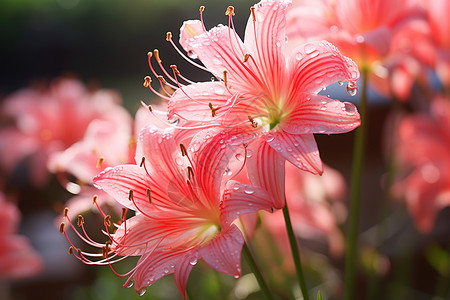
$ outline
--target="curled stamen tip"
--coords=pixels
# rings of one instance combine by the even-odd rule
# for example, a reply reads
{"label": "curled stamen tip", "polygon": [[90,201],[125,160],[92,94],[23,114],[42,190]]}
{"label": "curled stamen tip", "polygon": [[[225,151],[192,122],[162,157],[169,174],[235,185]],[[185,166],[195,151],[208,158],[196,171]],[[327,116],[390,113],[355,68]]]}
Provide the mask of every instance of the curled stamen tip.
{"label": "curled stamen tip", "polygon": [[61,235],[62,234],[63,234],[65,230],[65,223],[63,222],[61,222],[60,227],[60,231],[59,229]]}
{"label": "curled stamen tip", "polygon": [[64,217],[67,217],[68,213],[69,208],[68,210],[67,206],[64,210]]}
{"label": "curled stamen tip", "polygon": [[167,83],[163,76],[159,75],[157,76],[158,80],[159,80],[165,84]]}
{"label": "curled stamen tip", "polygon": [[256,22],[256,20],[255,7],[252,7],[250,8],[253,20],[253,22]]}
{"label": "curled stamen tip", "polygon": [[108,215],[104,218],[104,222],[105,226],[109,227],[110,225],[111,227],[111,222],[110,220],[111,216],[109,215]]}
{"label": "curled stamen tip", "polygon": [[178,74],[180,74],[179,70],[178,70],[176,65],[170,65],[170,66],[174,71],[175,72]]}
{"label": "curled stamen tip", "polygon": [[159,50],[158,49],[154,49],[154,51],[153,52],[157,61],[160,62],[162,61],[159,56]]}
{"label": "curled stamen tip", "polygon": [[152,51],[150,51],[146,54],[150,57],[152,57],[153,54]]}
{"label": "curled stamen tip", "polygon": [[244,56],[243,64],[244,62],[245,64],[248,60],[250,56],[250,54],[246,53]]}
{"label": "curled stamen tip", "polygon": [[199,10],[201,14],[205,9],[205,6],[200,6]]}
{"label": "curled stamen tip", "polygon": [[149,87],[151,82],[152,82],[152,80],[150,76],[146,76],[145,75],[144,80],[143,86],[145,87]]}
{"label": "curled stamen tip", "polygon": [[148,105],[148,108],[150,112],[153,112],[153,109],[151,105]]}
{"label": "curled stamen tip", "polygon": [[132,201],[133,201],[134,197],[133,199],[133,190],[129,190],[129,200]]}
{"label": "curled stamen tip", "polygon": [[122,208],[122,213],[121,218],[124,223],[126,219],[126,217],[128,210],[127,208]]}
{"label": "curled stamen tip", "polygon": [[182,156],[187,156],[187,151],[184,145],[185,144],[180,143],[180,147]]}
{"label": "curled stamen tip", "polygon": [[96,168],[100,168],[102,163],[103,163],[104,159],[103,157],[99,157],[98,162],[97,160]]}
{"label": "curled stamen tip", "polygon": [[69,247],[68,253],[70,254],[68,255],[73,255],[73,247],[71,247],[73,246]]}
{"label": "curled stamen tip", "polygon": [[84,219],[82,215],[78,215],[77,226],[80,227],[84,224]]}
{"label": "curled stamen tip", "polygon": [[226,13],[225,14],[225,15],[229,15],[233,16],[235,15],[234,11],[234,7],[233,6],[229,6],[227,9]]}
{"label": "curled stamen tip", "polygon": [[142,167],[144,165],[145,161],[145,157],[142,157],[141,161],[139,166]]}
{"label": "curled stamen tip", "polygon": [[171,32],[167,32],[166,35],[166,40],[169,41],[172,39],[172,33]]}
{"label": "curled stamen tip", "polygon": [[98,198],[98,195],[94,195],[93,198],[93,204],[95,205]]}

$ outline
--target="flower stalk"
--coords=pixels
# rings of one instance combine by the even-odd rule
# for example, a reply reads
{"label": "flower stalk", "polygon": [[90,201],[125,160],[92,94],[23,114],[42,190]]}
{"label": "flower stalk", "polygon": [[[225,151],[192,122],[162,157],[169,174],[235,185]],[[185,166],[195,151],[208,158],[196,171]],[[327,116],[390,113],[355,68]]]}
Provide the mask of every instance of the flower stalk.
{"label": "flower stalk", "polygon": [[247,262],[251,269],[255,277],[264,296],[266,300],[272,300],[274,299],[262,274],[254,258],[246,242],[243,245],[242,251],[245,257]]}
{"label": "flower stalk", "polygon": [[283,208],[283,213],[289,240],[294,263],[296,271],[297,280],[304,298],[305,300],[309,300],[308,290],[307,289],[301,265],[301,260],[296,238],[294,234],[289,212],[286,200],[286,204]]}
{"label": "flower stalk", "polygon": [[361,184],[361,180],[366,142],[366,136],[365,134],[367,122],[367,116],[366,112],[367,108],[367,93],[368,67],[362,67],[362,81],[361,94],[358,108],[361,118],[361,125],[356,130],[353,151],[352,171],[351,180],[351,191],[349,207],[349,223],[346,243],[345,282],[345,290],[344,299],[347,300],[354,299],[357,247],[358,221],[360,204]]}

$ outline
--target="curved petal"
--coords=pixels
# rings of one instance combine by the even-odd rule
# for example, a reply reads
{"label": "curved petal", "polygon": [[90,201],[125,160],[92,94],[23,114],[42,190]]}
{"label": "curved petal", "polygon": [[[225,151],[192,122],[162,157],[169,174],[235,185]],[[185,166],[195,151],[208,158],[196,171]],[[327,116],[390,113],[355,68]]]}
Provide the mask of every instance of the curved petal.
{"label": "curved petal", "polygon": [[186,52],[188,52],[192,50],[189,45],[188,41],[189,41],[195,37],[203,33],[204,31],[202,23],[200,20],[187,20],[189,21],[184,21],[182,26],[180,29],[180,35],[179,42]]}
{"label": "curved petal", "polygon": [[177,286],[184,299],[186,299],[186,288],[189,275],[195,263],[197,258],[193,255],[189,254],[180,259],[180,262],[176,265],[174,273],[174,279]]}
{"label": "curved petal", "polygon": [[168,106],[168,117],[171,118],[175,116],[179,116],[183,118],[195,121],[214,121],[227,110],[227,108],[233,101],[234,97],[228,91],[222,82],[200,82],[181,87],[175,91],[170,100]]}
{"label": "curved petal", "polygon": [[342,102],[338,100],[334,100],[322,95],[301,95],[300,97],[308,99],[306,101],[302,100],[298,101],[297,107],[290,113],[286,122],[282,124],[282,129],[286,132],[293,134],[326,133],[327,134],[346,133],[358,127],[361,123],[360,116],[354,104],[347,102]]}
{"label": "curved petal", "polygon": [[267,143],[264,138],[260,138],[249,146],[248,150],[251,154],[247,161],[247,167],[249,179],[253,184],[266,190],[272,196],[275,201],[273,207],[278,209],[283,208],[285,203],[285,159],[277,153],[274,148],[270,147]]}
{"label": "curved petal", "polygon": [[309,93],[316,94],[325,87],[331,84],[339,81],[341,82],[348,81],[354,85],[360,76],[357,64],[350,59],[342,55],[336,47],[327,41],[316,41],[307,43],[294,49],[290,56],[290,69],[289,69],[291,85],[290,90],[292,95],[287,99],[296,99],[296,95],[300,93]]}
{"label": "curved petal", "polygon": [[276,204],[274,200],[263,188],[247,184],[240,183],[233,180],[228,181],[221,206],[221,219],[222,227],[227,228],[235,220],[241,216],[249,213],[253,213],[262,210],[272,211],[272,207]]}
{"label": "curved petal", "polygon": [[319,152],[313,135],[311,134],[294,135],[281,131],[276,131],[268,134],[267,137],[267,143],[286,159],[299,168],[303,170],[308,171],[314,174],[323,174],[323,165],[319,155]]}
{"label": "curved petal", "polygon": [[253,7],[256,20],[253,19],[253,12],[250,16],[246,27],[244,44],[250,51],[266,81],[269,86],[271,91],[276,91],[276,87],[281,86],[284,79],[285,67],[285,55],[284,50],[286,42],[286,34],[285,30],[286,24],[286,10],[291,4],[290,0],[277,1],[271,0],[262,0]]}
{"label": "curved petal", "polygon": [[226,26],[219,25],[206,32],[187,41],[187,47],[193,51],[207,68],[218,78],[223,78],[223,71],[227,71],[228,85],[234,87],[239,86],[248,89],[256,86],[265,87],[256,74],[258,74],[258,70],[250,60],[244,64],[244,57],[247,52],[240,38],[233,30]]}
{"label": "curved petal", "polygon": [[240,276],[241,270],[240,266],[241,252],[244,241],[242,234],[238,228],[234,225],[233,225],[212,240],[204,247],[199,250],[200,256],[204,259],[207,264],[217,271],[227,274],[236,276]]}

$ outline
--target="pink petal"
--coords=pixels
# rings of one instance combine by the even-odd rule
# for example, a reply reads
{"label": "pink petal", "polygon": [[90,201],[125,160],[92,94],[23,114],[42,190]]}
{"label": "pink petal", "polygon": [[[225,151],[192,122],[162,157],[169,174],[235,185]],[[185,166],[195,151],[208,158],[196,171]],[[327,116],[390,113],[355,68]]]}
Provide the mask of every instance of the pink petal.
{"label": "pink petal", "polygon": [[317,95],[298,95],[304,99],[299,99],[297,107],[290,113],[288,119],[285,124],[282,124],[282,129],[286,132],[293,134],[325,133],[328,134],[345,133],[354,129],[360,125],[360,116],[355,106],[348,102],[343,102],[331,99],[325,96]]}
{"label": "pink petal", "polygon": [[[170,118],[178,116],[195,121],[213,121],[218,119],[220,115],[227,111],[230,104],[232,104],[234,98],[227,90],[223,83],[219,82],[201,82],[182,87],[176,90],[172,96],[168,108],[168,117]],[[213,114],[210,104],[211,104],[213,109],[216,109]]]}
{"label": "pink petal", "polygon": [[272,147],[287,160],[288,160],[300,169],[308,171],[314,174],[322,174],[323,170],[323,166],[319,154],[318,148],[313,135],[311,134],[294,135],[281,131],[267,133],[267,143]]}
{"label": "pink petal", "polygon": [[183,257],[177,265],[175,269],[174,275],[174,279],[177,286],[184,299],[186,299],[186,288],[189,275],[197,259],[194,255],[185,255],[187,256]]}
{"label": "pink petal", "polygon": [[195,37],[203,33],[204,32],[203,27],[203,26],[200,20],[187,20],[189,21],[185,21],[180,29],[180,37],[179,42],[186,52],[188,52],[192,50],[190,47],[188,42]]}
{"label": "pink petal", "polygon": [[[151,195],[152,203],[162,206],[171,206],[173,201],[168,198],[167,186],[160,187],[157,183],[158,177],[153,180],[148,176],[143,168],[136,165],[122,165],[111,169],[111,168],[104,171],[99,174],[93,179],[94,185],[98,188],[103,190],[113,197],[118,202],[124,206],[135,210],[139,209],[145,211],[152,210],[147,193],[147,189],[151,189]],[[137,206],[136,208],[129,198],[130,190],[133,190],[133,199]]]}
{"label": "pink petal", "polygon": [[212,240],[204,247],[199,250],[200,255],[205,261],[209,265],[215,270],[229,275],[240,276],[241,270],[240,268],[241,252],[244,241],[242,234],[238,228],[234,224],[225,231],[222,231],[221,234]]}
{"label": "pink petal", "polygon": [[278,209],[283,208],[285,203],[285,159],[277,153],[274,148],[270,147],[263,137],[250,144],[248,151],[251,151],[251,156],[248,158],[247,163],[248,176],[252,183],[266,190],[275,200],[273,206]]}
{"label": "pink petal", "polygon": [[251,14],[247,23],[244,43],[257,63],[258,67],[265,78],[264,79],[269,87],[270,91],[276,91],[277,87],[281,86],[284,79],[285,63],[284,49],[286,42],[286,35],[285,31],[286,23],[286,10],[291,5],[291,1],[283,0],[284,1],[263,0],[254,6],[254,10],[256,18],[256,22],[253,21],[253,15]]}
{"label": "pink petal", "polygon": [[336,47],[327,41],[318,41],[316,42],[310,42],[294,49],[290,56],[290,60],[291,88],[291,98],[296,99],[296,95],[300,93],[310,93],[315,94],[332,83],[348,81],[355,84],[359,77],[359,73],[358,66],[350,59],[342,55]]}
{"label": "pink petal", "polygon": [[239,217],[246,214],[256,212],[260,210],[266,210],[271,212],[275,204],[274,200],[263,188],[231,180],[228,181],[221,206],[221,212],[222,226],[226,228]]}

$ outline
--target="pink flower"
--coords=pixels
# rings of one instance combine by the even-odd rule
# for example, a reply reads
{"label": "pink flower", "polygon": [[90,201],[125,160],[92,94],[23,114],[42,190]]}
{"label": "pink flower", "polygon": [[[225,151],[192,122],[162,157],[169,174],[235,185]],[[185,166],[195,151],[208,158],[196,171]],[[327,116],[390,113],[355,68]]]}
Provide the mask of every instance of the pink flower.
{"label": "pink flower", "polygon": [[433,227],[436,216],[442,208],[450,205],[450,157],[449,153],[450,143],[450,111],[449,98],[437,97],[433,100],[431,108],[432,116],[418,114],[406,117],[400,123],[396,142],[397,156],[406,174],[405,178],[394,185],[393,190],[396,195],[404,197],[409,211],[418,229],[423,232],[429,232]]}
{"label": "pink flower", "polygon": [[[135,216],[124,221],[111,237],[111,246],[90,243],[95,246],[102,247],[111,257],[96,264],[110,263],[111,259],[117,256],[141,256],[136,267],[128,273],[129,277],[124,286],[128,286],[133,279],[136,291],[141,295],[145,288],[167,274],[174,273],[174,279],[183,296],[190,271],[197,261],[202,258],[217,271],[236,276],[240,275],[240,252],[244,240],[242,234],[232,222],[241,215],[263,209],[269,209],[273,204],[272,198],[259,188],[229,180],[224,174],[231,156],[240,144],[239,137],[235,135],[234,144],[229,143],[229,133],[210,130],[195,137],[187,149],[176,143],[174,129],[160,129],[150,126],[143,129],[139,135],[136,160],[140,165],[121,165],[100,173],[94,180],[95,185],[110,194],[121,204],[135,211]],[[76,251],[77,257],[87,263],[92,264],[87,258],[88,254]]]}
{"label": "pink flower", "polygon": [[341,133],[350,131],[360,125],[360,117],[354,105],[316,94],[330,84],[339,81],[349,81],[348,89],[352,93],[357,93],[354,85],[359,76],[359,71],[355,63],[346,57],[342,56],[336,47],[325,41],[312,42],[301,45],[289,52],[286,51],[285,18],[290,1],[263,0],[252,8],[252,13],[247,24],[244,43],[235,32],[232,20],[233,10],[231,6],[228,10],[230,27],[220,25],[204,32],[202,21],[186,21],[181,29],[180,43],[189,54],[197,56],[211,73],[221,81],[196,83],[182,86],[174,92],[169,101],[169,117],[177,116],[182,119],[204,121],[211,126],[240,127],[249,132],[255,133],[259,138],[256,146],[259,157],[260,170],[266,170],[266,173],[257,172],[261,178],[256,180],[263,182],[273,175],[272,170],[279,169],[275,166],[277,153],[301,169],[317,174],[323,171],[322,164],[313,133]]}
{"label": "pink flower", "polygon": [[430,44],[424,9],[419,6],[416,0],[397,0],[393,1],[381,0],[347,0],[335,1],[324,0],[314,1],[314,5],[301,1],[295,1],[295,7],[287,14],[288,23],[287,34],[291,40],[304,42],[319,39],[326,39],[333,43],[341,50],[343,54],[354,59],[357,63],[370,71],[370,83],[378,92],[385,96],[393,95],[402,100],[408,99],[414,80],[421,77],[423,69],[434,63],[434,49]]}
{"label": "pink flower", "polygon": [[0,193],[0,279],[7,280],[18,280],[34,276],[40,273],[43,269],[43,264],[40,257],[38,255],[32,248],[27,238],[16,233],[20,222],[20,214],[17,208],[14,204],[7,201],[2,193]]}
{"label": "pink flower", "polygon": [[94,120],[122,120],[126,111],[118,105],[121,101],[116,93],[102,90],[92,93],[88,92],[79,81],[71,79],[58,79],[53,82],[48,90],[27,89],[17,92],[7,99],[3,107],[5,113],[15,121],[15,125],[2,130],[0,142],[1,164],[7,168],[12,168],[22,159],[29,157],[31,177],[35,184],[44,184],[47,173],[47,163],[49,158],[53,153],[64,150],[83,138],[90,123]]}

